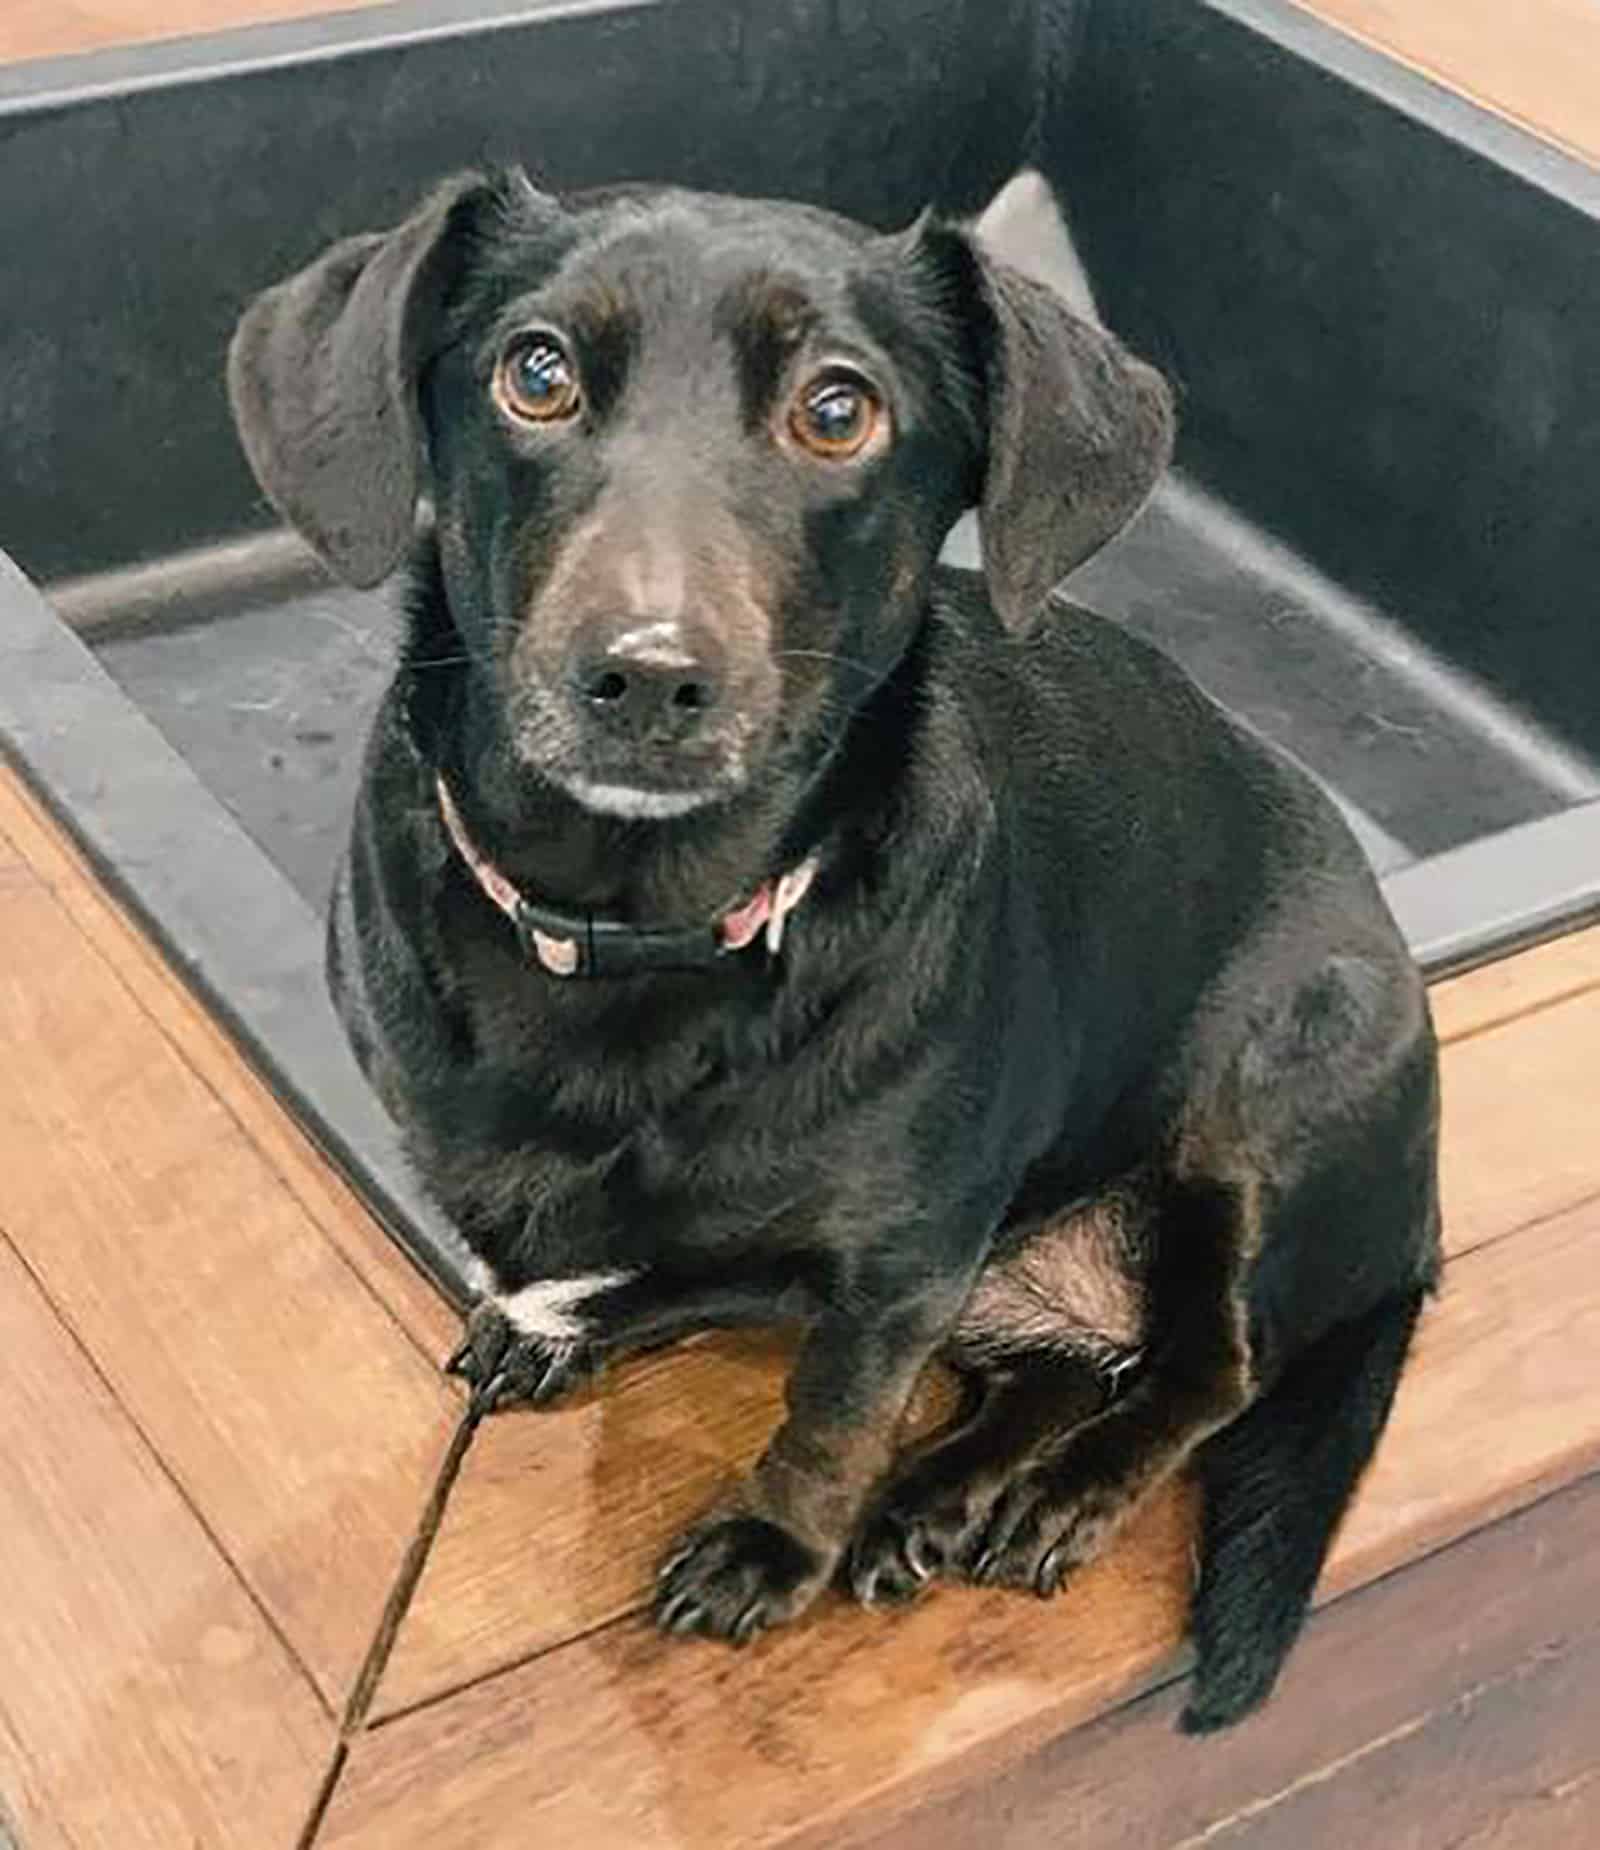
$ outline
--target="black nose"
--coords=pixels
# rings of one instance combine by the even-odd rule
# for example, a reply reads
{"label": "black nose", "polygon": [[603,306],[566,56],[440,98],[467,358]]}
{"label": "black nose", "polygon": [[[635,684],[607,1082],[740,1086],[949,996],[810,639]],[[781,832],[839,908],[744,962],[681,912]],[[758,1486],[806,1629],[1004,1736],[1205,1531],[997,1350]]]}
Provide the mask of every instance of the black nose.
{"label": "black nose", "polygon": [[637,742],[681,743],[694,735],[717,706],[723,693],[719,673],[704,652],[684,646],[632,645],[626,634],[605,647],[592,641],[576,649],[569,674],[574,697],[589,720],[621,738]]}

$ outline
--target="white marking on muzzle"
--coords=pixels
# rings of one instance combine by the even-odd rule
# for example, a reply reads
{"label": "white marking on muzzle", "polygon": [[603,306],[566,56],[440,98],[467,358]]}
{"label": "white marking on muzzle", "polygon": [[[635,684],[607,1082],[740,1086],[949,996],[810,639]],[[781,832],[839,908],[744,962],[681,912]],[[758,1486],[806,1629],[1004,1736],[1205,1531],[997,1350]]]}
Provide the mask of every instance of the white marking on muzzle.
{"label": "white marking on muzzle", "polygon": [[577,1307],[589,1298],[627,1282],[635,1274],[629,1270],[617,1270],[541,1280],[496,1298],[497,1307],[520,1332],[552,1342],[574,1342],[583,1339],[590,1326],[577,1312]]}
{"label": "white marking on muzzle", "polygon": [[708,791],[678,792],[650,791],[627,786],[596,783],[584,778],[567,779],[567,788],[578,801],[591,810],[631,820],[663,820],[686,815],[712,801],[715,793]]}
{"label": "white marking on muzzle", "polygon": [[647,665],[674,668],[689,668],[695,666],[695,657],[684,648],[681,627],[674,621],[657,621],[626,632],[611,644],[608,654]]}

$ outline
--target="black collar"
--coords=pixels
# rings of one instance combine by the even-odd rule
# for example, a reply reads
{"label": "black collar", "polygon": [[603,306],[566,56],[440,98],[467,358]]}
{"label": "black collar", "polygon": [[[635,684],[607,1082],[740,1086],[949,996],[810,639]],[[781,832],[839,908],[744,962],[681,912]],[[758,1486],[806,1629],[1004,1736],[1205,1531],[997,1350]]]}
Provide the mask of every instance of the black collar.
{"label": "black collar", "polygon": [[752,897],[709,924],[686,927],[639,926],[586,913],[576,915],[531,901],[475,845],[444,778],[436,777],[437,800],[449,839],[487,897],[512,921],[526,956],[553,976],[598,978],[666,971],[704,971],[762,938],[770,956],[780,951],[786,919],[807,893],[816,871],[815,856],[773,881],[765,881]]}

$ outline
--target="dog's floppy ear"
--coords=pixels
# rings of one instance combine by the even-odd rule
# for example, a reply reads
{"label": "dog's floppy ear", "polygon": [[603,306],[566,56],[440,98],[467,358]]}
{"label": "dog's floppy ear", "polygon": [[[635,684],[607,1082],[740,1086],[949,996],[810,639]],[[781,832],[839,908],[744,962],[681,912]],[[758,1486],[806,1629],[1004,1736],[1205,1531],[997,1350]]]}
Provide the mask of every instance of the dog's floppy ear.
{"label": "dog's floppy ear", "polygon": [[424,455],[417,387],[459,259],[460,232],[495,186],[486,176],[469,172],[443,183],[406,222],[387,233],[354,237],[337,243],[309,267],[260,295],[244,313],[229,349],[228,384],[233,414],[246,455],[266,495],[341,578],[359,587],[376,585],[397,565],[411,537]]}
{"label": "dog's floppy ear", "polygon": [[983,462],[978,513],[990,596],[1008,627],[1026,627],[1059,580],[1099,549],[1139,511],[1170,458],[1173,438],[1172,396],[1158,372],[1131,356],[1108,331],[1077,314],[1055,291],[1002,261],[967,229],[923,220],[914,231],[923,265],[933,264],[945,280],[944,300],[958,304],[982,394]]}

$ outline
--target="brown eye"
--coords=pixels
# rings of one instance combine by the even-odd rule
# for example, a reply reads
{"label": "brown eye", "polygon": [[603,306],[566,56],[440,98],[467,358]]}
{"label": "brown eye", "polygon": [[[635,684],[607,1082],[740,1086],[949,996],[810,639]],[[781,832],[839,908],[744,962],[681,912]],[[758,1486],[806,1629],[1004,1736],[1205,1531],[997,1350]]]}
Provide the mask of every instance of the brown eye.
{"label": "brown eye", "polygon": [[572,417],[580,407],[581,397],[574,367],[562,346],[550,335],[525,335],[512,342],[500,359],[495,378],[495,394],[502,408],[517,419],[548,423]]}
{"label": "brown eye", "polygon": [[796,397],[789,415],[789,430],[794,439],[812,454],[831,460],[849,459],[859,454],[875,434],[882,419],[882,406],[864,382],[834,374],[808,383]]}

